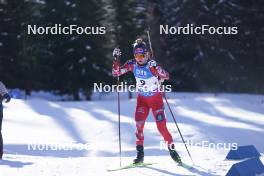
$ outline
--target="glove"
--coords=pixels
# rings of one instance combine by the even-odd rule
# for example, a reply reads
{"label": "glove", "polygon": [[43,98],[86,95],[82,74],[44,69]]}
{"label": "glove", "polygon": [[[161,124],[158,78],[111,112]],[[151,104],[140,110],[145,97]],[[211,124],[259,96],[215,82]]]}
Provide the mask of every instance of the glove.
{"label": "glove", "polygon": [[150,60],[148,63],[148,64],[150,68],[153,67],[157,67],[157,62],[154,60]]}
{"label": "glove", "polygon": [[121,55],[121,50],[119,48],[115,48],[113,51],[113,56],[116,57],[120,57]]}
{"label": "glove", "polygon": [[165,79],[159,79],[159,83],[162,84],[163,83]]}
{"label": "glove", "polygon": [[6,103],[10,102],[11,98],[11,96],[7,93],[3,95],[2,100],[2,101],[5,100],[5,104]]}
{"label": "glove", "polygon": [[115,60],[113,62],[113,68],[112,66],[113,70],[119,70],[120,69],[120,65],[119,61]]}

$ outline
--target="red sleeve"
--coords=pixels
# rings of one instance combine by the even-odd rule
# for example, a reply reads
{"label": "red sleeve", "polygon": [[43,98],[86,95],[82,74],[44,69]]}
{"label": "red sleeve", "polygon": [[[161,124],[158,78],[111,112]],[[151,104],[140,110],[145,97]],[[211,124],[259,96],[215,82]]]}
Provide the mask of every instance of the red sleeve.
{"label": "red sleeve", "polygon": [[159,65],[156,67],[151,67],[150,69],[152,73],[152,74],[157,76],[161,79],[163,79],[168,80],[169,78],[169,73],[160,66]]}
{"label": "red sleeve", "polygon": [[131,60],[127,61],[123,66],[120,66],[120,62],[119,61],[115,61],[113,62],[112,71],[112,75],[115,76],[120,76],[128,72],[133,71],[134,67],[134,62]]}

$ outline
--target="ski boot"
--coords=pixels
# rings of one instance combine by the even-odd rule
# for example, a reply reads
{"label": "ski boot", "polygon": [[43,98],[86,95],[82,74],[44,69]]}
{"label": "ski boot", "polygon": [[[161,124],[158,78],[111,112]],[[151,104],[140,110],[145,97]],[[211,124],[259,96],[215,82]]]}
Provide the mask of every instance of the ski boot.
{"label": "ski boot", "polygon": [[144,147],[142,145],[138,145],[136,146],[137,154],[136,159],[133,160],[133,164],[137,164],[145,162],[144,161]]}
{"label": "ski boot", "polygon": [[171,158],[176,162],[181,165],[182,165],[182,163],[181,159],[179,155],[175,149],[175,145],[173,143],[170,148],[170,146],[168,146],[168,147],[170,154]]}

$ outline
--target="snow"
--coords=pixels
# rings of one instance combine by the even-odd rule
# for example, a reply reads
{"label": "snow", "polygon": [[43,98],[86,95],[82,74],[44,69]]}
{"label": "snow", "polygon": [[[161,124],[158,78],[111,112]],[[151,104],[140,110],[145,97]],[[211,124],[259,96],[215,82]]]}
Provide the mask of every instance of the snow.
{"label": "snow", "polygon": [[74,52],[76,50],[73,48],[69,48],[71,49],[66,50],[66,53]]}
{"label": "snow", "polygon": [[45,0],[26,0],[26,2],[33,2],[38,4],[42,4],[42,5],[46,4]]}
{"label": "snow", "polygon": [[[1,175],[15,176],[20,174],[46,176],[46,175],[61,176],[76,175],[80,176],[95,175],[133,176],[138,175],[160,176],[181,175],[225,175],[232,165],[238,161],[224,160],[229,149],[205,146],[201,146],[202,142],[214,144],[219,143],[244,145],[253,144],[263,155],[264,151],[263,139],[264,129],[264,95],[234,94],[211,94],[189,93],[171,93],[167,95],[183,135],[196,165],[190,170],[177,166],[170,158],[167,150],[160,150],[161,139],[152,116],[150,115],[145,126],[145,162],[156,163],[150,166],[112,172],[108,172],[107,169],[119,168],[118,131],[117,104],[112,93],[107,97],[102,97],[100,101],[65,102],[45,100],[41,97],[30,97],[26,100],[13,99],[9,104],[4,104],[3,134],[4,138],[4,156],[0,164]],[[134,135],[135,127],[133,116],[136,101],[127,99],[123,97],[121,103],[122,160],[122,166],[130,164],[135,155]],[[186,163],[191,164],[188,155],[169,113],[167,111],[168,127],[172,134],[178,151]],[[263,163],[264,158],[260,157]]]}

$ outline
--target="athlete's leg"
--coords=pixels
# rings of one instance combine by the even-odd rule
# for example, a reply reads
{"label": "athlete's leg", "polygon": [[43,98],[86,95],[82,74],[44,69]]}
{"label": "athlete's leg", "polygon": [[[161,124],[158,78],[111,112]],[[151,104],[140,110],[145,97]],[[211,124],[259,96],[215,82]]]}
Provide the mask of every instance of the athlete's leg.
{"label": "athlete's leg", "polygon": [[144,133],[143,135],[144,125],[149,112],[149,108],[145,102],[144,97],[140,96],[138,96],[137,99],[137,103],[135,115],[136,127],[136,139],[137,137],[136,144],[137,155],[136,157],[133,161],[134,164],[140,163],[144,162]]}
{"label": "athlete's leg", "polygon": [[158,129],[160,133],[163,137],[165,142],[169,143],[168,144],[168,145],[172,143],[173,141],[172,137],[170,133],[167,128],[166,122],[166,118],[164,110],[164,106],[161,92],[156,94],[150,98],[149,104],[152,110],[153,115],[156,121],[156,124]]}
{"label": "athlete's leg", "polygon": [[143,135],[144,126],[146,119],[149,113],[149,108],[144,99],[145,98],[139,95],[137,98],[137,102],[135,114],[136,130],[136,139],[137,137],[136,144],[139,145],[144,145],[144,133]]}

